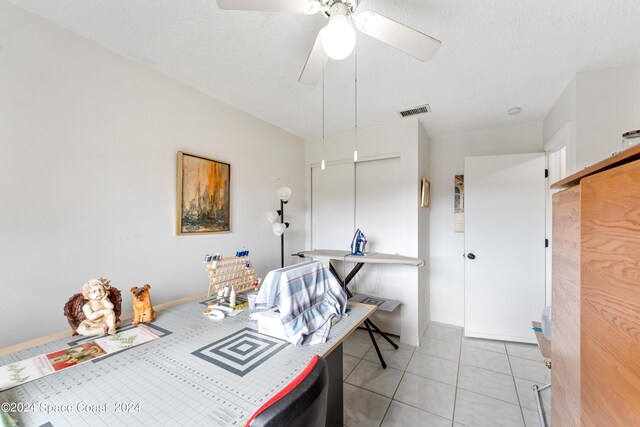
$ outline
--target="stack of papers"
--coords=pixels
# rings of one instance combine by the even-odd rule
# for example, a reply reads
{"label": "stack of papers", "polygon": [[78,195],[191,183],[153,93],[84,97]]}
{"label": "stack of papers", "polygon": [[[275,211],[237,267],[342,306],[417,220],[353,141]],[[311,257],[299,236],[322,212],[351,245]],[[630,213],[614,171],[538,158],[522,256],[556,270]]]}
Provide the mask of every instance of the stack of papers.
{"label": "stack of papers", "polygon": [[14,362],[4,366],[0,366],[0,391],[28,382],[106,355],[115,353],[159,338],[151,329],[143,325],[138,326],[119,332],[113,335],[107,335],[77,344],[74,346],[50,353],[36,356],[32,358]]}

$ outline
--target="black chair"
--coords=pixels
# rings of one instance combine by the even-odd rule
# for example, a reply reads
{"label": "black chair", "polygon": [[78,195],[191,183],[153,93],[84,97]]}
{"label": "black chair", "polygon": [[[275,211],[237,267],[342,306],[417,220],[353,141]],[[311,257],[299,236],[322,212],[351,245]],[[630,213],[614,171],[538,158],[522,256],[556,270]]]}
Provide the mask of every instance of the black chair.
{"label": "black chair", "polygon": [[318,356],[314,356],[303,372],[262,406],[250,419],[245,427],[325,427],[327,413],[328,373],[326,360]]}

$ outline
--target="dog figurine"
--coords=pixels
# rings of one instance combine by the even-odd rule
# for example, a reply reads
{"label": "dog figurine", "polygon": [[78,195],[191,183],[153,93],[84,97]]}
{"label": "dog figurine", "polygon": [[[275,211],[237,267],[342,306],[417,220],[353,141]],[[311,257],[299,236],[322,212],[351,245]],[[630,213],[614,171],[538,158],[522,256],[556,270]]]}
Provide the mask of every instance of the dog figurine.
{"label": "dog figurine", "polygon": [[133,302],[134,318],[131,324],[146,323],[150,322],[156,317],[156,312],[153,308],[148,290],[152,287],[148,284],[145,284],[144,287],[134,287],[129,290],[132,294]]}

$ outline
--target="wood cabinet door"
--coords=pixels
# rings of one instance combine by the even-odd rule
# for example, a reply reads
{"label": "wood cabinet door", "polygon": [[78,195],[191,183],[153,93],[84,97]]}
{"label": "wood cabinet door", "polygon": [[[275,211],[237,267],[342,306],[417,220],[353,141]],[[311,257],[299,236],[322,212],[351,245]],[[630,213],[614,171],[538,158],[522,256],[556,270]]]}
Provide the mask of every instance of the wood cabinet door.
{"label": "wood cabinet door", "polygon": [[640,160],[630,163],[581,180],[581,281],[581,398],[582,424],[586,426],[629,426],[638,425],[640,418]]}
{"label": "wood cabinet door", "polygon": [[553,310],[552,333],[552,400],[551,409],[553,426],[561,426],[572,427],[580,425],[580,186],[578,185],[553,195],[553,231],[552,292]]}

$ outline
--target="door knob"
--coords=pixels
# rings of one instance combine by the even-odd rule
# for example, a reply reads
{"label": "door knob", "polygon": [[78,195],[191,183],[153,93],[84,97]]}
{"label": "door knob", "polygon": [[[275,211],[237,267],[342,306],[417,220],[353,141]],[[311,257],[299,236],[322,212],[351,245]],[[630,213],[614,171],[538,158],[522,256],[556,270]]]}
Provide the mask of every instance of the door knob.
{"label": "door knob", "polygon": [[473,260],[476,258],[475,254],[471,253],[468,253],[467,256],[468,259]]}

